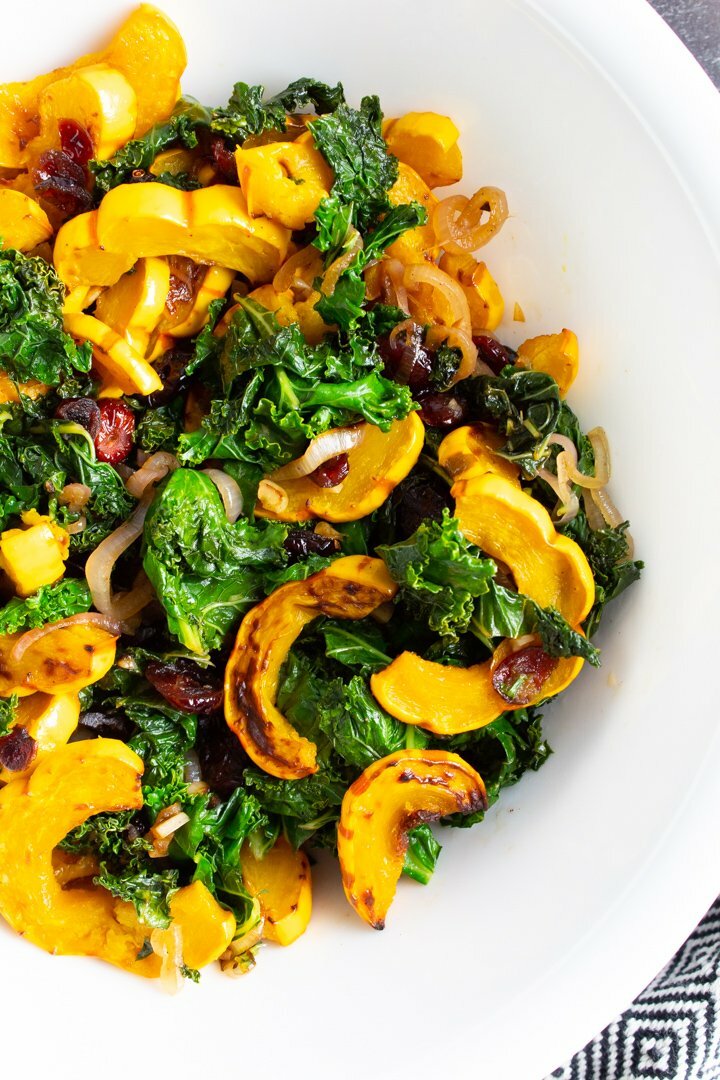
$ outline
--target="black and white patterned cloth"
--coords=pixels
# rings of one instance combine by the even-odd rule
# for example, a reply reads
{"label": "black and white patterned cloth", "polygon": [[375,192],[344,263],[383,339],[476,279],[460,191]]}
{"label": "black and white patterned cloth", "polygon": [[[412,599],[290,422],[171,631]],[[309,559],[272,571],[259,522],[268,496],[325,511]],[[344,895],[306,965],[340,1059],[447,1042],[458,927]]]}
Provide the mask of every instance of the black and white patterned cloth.
{"label": "black and white patterned cloth", "polygon": [[693,934],[665,968],[638,997],[625,1013],[607,1027],[565,1065],[555,1070],[546,1080],[720,1080],[720,897]]}

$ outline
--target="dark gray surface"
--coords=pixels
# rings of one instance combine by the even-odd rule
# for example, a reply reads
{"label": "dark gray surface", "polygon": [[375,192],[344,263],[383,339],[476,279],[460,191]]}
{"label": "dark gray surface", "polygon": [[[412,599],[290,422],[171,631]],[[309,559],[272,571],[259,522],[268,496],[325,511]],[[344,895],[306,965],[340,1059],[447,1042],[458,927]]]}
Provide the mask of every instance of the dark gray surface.
{"label": "dark gray surface", "polygon": [[701,64],[718,88],[720,88],[720,0],[651,0],[652,6],[659,12]]}

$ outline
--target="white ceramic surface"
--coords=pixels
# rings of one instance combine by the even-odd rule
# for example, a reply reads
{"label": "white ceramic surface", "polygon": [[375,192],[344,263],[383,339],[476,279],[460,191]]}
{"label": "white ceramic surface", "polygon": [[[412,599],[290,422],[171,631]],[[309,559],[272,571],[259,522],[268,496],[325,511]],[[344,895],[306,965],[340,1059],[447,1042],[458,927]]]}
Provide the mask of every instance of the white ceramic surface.
{"label": "white ceramic surface", "polygon": [[[718,771],[715,611],[718,592],[717,343],[720,339],[720,98],[644,0],[456,0],[358,4],[165,0],[189,44],[185,90],[207,101],[224,101],[234,80],[261,81],[274,90],[302,73],[343,80],[351,98],[376,90],[389,113],[424,107],[450,113],[462,128],[467,190],[488,182],[507,189],[513,219],[485,254],[510,306],[518,299],[529,322],[507,328],[508,339],[571,326],[581,338],[581,373],[571,398],[587,425],[605,424],[614,450],[616,499],[633,523],[638,553],[649,564],[644,578],[613,611],[600,634],[605,666],[584,675],[546,719],[555,754],[544,768],[505,794],[484,825],[470,832],[442,830],[444,849],[437,875],[427,890],[404,882],[383,935],[370,932],[344,904],[335,866],[324,864],[316,875],[316,906],[309,932],[291,950],[266,949],[253,976],[235,983],[210,975],[175,999],[91,961],[49,958],[5,931],[0,932],[3,1063],[8,1072],[16,1039],[26,1075],[168,1076],[374,1078],[480,1075],[497,1080],[539,1080],[622,1009],[678,947],[720,889]],[[127,3],[37,0],[31,5],[4,5],[2,78],[27,77],[96,44]]]}

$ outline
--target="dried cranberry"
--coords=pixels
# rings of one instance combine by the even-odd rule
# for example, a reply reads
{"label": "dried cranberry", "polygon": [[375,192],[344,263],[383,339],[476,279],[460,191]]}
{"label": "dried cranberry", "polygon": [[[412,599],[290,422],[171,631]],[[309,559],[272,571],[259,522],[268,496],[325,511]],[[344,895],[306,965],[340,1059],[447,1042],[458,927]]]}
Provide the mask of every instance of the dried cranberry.
{"label": "dried cranberry", "polygon": [[147,403],[149,408],[155,408],[167,404],[186,389],[188,380],[185,371],[192,353],[178,346],[163,355],[156,367],[157,372],[163,383],[163,389],[148,396]]}
{"label": "dried cranberry", "polygon": [[118,464],[127,458],[133,446],[135,426],[134,412],[123,402],[115,399],[104,399],[99,403],[100,421],[99,429],[94,439],[96,453],[98,460],[112,464]]}
{"label": "dried cranberry", "polygon": [[472,339],[478,350],[478,358],[490,367],[494,373],[499,374],[503,367],[513,363],[513,355],[508,349],[493,337],[486,335],[477,335]]}
{"label": "dried cranberry", "polygon": [[152,661],[146,666],[145,675],[150,684],[175,708],[184,711],[202,714],[209,714],[221,709],[223,701],[223,688],[214,678],[192,661],[181,658],[172,662]]}
{"label": "dried cranberry", "polygon": [[84,167],[93,156],[94,149],[91,137],[86,128],[73,119],[61,119],[58,123],[61,151],[80,165]]}
{"label": "dried cranberry", "polygon": [[412,535],[423,522],[429,520],[439,521],[442,517],[443,509],[450,508],[451,502],[449,488],[439,476],[430,472],[416,471],[396,488],[391,500],[395,516],[395,532],[398,540],[405,539]]}
{"label": "dried cranberry", "polygon": [[49,150],[40,155],[36,166],[31,173],[36,194],[52,203],[61,214],[68,216],[90,209],[92,205],[92,197],[87,189],[85,171],[72,157],[61,150]]}
{"label": "dried cranberry", "polygon": [[385,335],[378,340],[378,349],[384,364],[384,372],[386,376],[399,383],[407,386],[415,393],[428,389],[433,368],[433,352],[426,347],[423,342],[424,333],[421,327],[415,325],[411,330],[400,333],[392,340],[390,335]]}
{"label": "dried cranberry", "polygon": [[215,137],[211,139],[210,148],[214,164],[221,178],[225,180],[237,183],[238,177],[237,167],[235,157],[233,151],[223,138],[219,137]]}
{"label": "dried cranberry", "polygon": [[98,434],[101,422],[101,413],[97,402],[91,398],[84,397],[66,399],[59,404],[55,411],[55,418],[79,424],[86,429],[94,440]]}
{"label": "dried cranberry", "polygon": [[345,480],[349,473],[350,467],[347,453],[342,453],[329,459],[323,464],[309,474],[309,479],[317,486],[323,488],[332,488],[336,487]]}
{"label": "dried cranberry", "polygon": [[216,713],[209,716],[200,716],[195,747],[200,762],[202,777],[212,790],[227,798],[242,782],[245,769],[249,761],[237,737],[229,728],[222,714]]}
{"label": "dried cranberry", "polygon": [[451,429],[465,422],[468,414],[467,402],[457,394],[452,392],[436,392],[431,391],[418,395],[418,400],[420,406],[419,416],[428,427],[436,428]]}
{"label": "dried cranberry", "polygon": [[108,738],[116,738],[126,742],[133,734],[134,725],[123,713],[112,711],[105,712],[100,710],[89,710],[80,714],[79,725],[97,736]]}
{"label": "dried cranberry", "polygon": [[36,756],[37,750],[37,744],[24,727],[18,725],[14,727],[10,733],[0,739],[0,765],[11,772],[18,772],[27,768]]}
{"label": "dried cranberry", "polygon": [[284,548],[290,556],[290,562],[293,563],[313,555],[329,557],[337,553],[340,547],[339,543],[335,538],[321,535],[310,530],[296,529],[290,531],[283,543]]}
{"label": "dried cranberry", "polygon": [[493,687],[503,700],[514,705],[527,705],[538,698],[545,683],[557,665],[557,658],[551,657],[538,646],[530,646],[510,655],[498,664],[492,674]]}

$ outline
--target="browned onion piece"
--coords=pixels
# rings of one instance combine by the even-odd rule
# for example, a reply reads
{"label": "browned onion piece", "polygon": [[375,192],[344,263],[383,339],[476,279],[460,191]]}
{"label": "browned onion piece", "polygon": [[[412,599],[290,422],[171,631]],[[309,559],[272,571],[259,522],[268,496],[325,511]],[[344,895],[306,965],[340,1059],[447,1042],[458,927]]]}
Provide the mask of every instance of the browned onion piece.
{"label": "browned onion piece", "polygon": [[148,486],[163,478],[169,472],[173,471],[179,467],[179,463],[176,457],[168,452],[161,451],[153,454],[146,459],[139,469],[128,478],[125,484],[126,489],[131,496],[140,499]]}
{"label": "browned onion piece", "polygon": [[306,299],[313,290],[313,281],[322,274],[322,256],[319,250],[311,244],[292,254],[282,265],[273,278],[272,287],[277,292],[284,292],[290,288],[300,299]]}
{"label": "browned onion piece", "polygon": [[274,479],[281,481],[295,479],[308,475],[329,460],[359,445],[365,434],[365,425],[360,424],[345,428],[329,430],[313,439],[302,456],[277,469],[273,475]]}
{"label": "browned onion piece", "polygon": [[404,281],[404,264],[397,259],[389,258],[383,261],[381,265],[382,273],[382,288],[384,303],[398,307],[404,313],[409,314],[409,306],[407,290]]}
{"label": "browned onion piece", "polygon": [[68,525],[64,526],[66,532],[70,535],[77,535],[84,531],[87,526],[87,519],[85,514],[81,514],[76,521]]}
{"label": "browned onion piece", "polygon": [[67,506],[71,512],[76,513],[82,510],[86,505],[92,494],[91,488],[88,485],[80,483],[71,483],[64,486],[58,496],[58,504]]}
{"label": "browned onion piece", "polygon": [[[434,210],[432,222],[438,243],[449,253],[464,254],[473,252],[488,243],[499,230],[508,216],[508,207],[505,192],[498,188],[489,186],[479,189],[469,200],[463,196],[452,196],[440,202]],[[489,216],[483,221],[484,214]]]}
{"label": "browned onion piece", "polygon": [[118,638],[123,630],[119,622],[103,614],[96,612],[85,612],[73,615],[53,623],[49,623],[26,632],[16,641],[9,656],[9,662],[13,665],[19,662],[26,651],[29,648],[48,633],[78,625],[89,624],[98,626]]}
{"label": "browned onion piece", "polygon": [[347,250],[332,263],[325,272],[321,286],[321,292],[328,297],[332,295],[339,278],[350,265],[359,251],[363,248],[363,239],[359,232],[353,228],[354,234]]}
{"label": "browned onion piece", "polygon": [[201,470],[216,486],[221,496],[227,520],[231,523],[235,523],[243,510],[243,497],[239,486],[235,480],[222,470],[213,468],[208,468]]}

